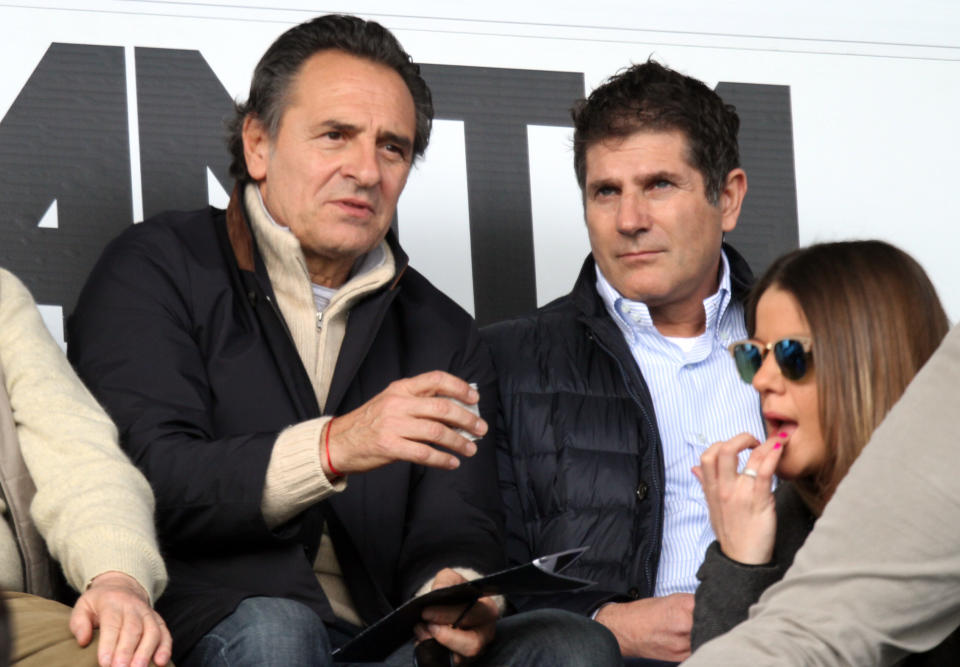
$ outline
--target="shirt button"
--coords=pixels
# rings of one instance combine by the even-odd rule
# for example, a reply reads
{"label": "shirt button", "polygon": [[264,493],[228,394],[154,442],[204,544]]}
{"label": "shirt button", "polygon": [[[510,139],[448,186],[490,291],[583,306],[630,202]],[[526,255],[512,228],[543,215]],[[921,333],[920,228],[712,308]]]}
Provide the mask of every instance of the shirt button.
{"label": "shirt button", "polygon": [[645,482],[641,482],[636,489],[636,494],[638,501],[643,501],[647,497],[648,491],[648,486]]}
{"label": "shirt button", "polygon": [[640,594],[639,590],[635,587],[631,587],[628,591],[628,595],[633,599],[635,600],[639,598]]}

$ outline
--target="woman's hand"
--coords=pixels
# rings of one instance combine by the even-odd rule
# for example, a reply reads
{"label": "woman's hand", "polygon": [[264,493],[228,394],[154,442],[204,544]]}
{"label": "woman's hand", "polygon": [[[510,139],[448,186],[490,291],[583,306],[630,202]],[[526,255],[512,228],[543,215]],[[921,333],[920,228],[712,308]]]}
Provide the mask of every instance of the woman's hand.
{"label": "woman's hand", "polygon": [[[773,476],[783,451],[784,437],[772,437],[762,444],[749,434],[743,433],[727,441],[715,443],[701,456],[701,465],[691,469],[702,485],[709,508],[711,524],[722,551],[728,558],[746,564],[766,564],[772,560],[776,530],[775,502],[771,490]],[[745,449],[753,449],[743,472],[737,473],[739,453]]]}

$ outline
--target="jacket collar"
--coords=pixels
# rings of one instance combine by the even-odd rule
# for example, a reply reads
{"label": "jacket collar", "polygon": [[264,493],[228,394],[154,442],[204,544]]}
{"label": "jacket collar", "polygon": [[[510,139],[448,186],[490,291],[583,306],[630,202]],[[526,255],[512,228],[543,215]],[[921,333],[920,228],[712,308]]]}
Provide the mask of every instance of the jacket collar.
{"label": "jacket collar", "polygon": [[226,211],[226,222],[229,241],[238,267],[242,270],[255,273],[255,256],[253,235],[247,220],[242,198],[242,185],[237,181],[232,191]]}
{"label": "jacket collar", "polygon": [[729,262],[731,286],[733,298],[741,302],[745,301],[751,288],[755,282],[755,278],[749,265],[744,257],[733,247],[727,243],[723,243],[723,250]]}

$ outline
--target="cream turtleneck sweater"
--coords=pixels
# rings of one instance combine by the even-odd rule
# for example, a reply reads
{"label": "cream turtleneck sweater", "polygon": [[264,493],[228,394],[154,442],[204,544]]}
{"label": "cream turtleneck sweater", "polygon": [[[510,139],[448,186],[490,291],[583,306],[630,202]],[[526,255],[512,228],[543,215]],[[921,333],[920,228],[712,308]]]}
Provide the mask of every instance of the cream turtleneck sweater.
{"label": "cream turtleneck sweater", "polygon": [[[385,241],[361,259],[348,281],[338,289],[321,315],[316,309],[310,277],[299,242],[289,230],[276,224],[264,207],[258,188],[248,183],[244,193],[246,209],[257,244],[264,261],[278,304],[313,387],[318,404],[323,412],[345,332],[349,311],[358,300],[378,289],[394,278],[396,271],[394,257]],[[346,480],[342,478],[334,483],[327,479],[321,465],[321,434],[330,417],[324,416],[293,425],[282,431],[276,440],[267,470],[261,508],[267,525],[274,528],[331,494],[346,489]],[[363,625],[352,603],[327,532],[323,536],[314,569],[336,615],[357,625]]]}

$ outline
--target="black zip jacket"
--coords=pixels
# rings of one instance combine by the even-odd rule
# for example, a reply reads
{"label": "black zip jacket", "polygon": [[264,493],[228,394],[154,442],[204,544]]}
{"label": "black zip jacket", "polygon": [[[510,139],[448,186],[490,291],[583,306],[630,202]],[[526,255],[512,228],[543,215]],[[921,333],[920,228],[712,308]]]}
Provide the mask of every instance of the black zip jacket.
{"label": "black zip jacket", "polygon": [[[399,463],[350,477],[347,488],[276,529],[267,528],[260,510],[265,473],[275,439],[282,428],[321,415],[311,384],[283,321],[236,189],[229,208],[167,213],[132,227],[108,245],[85,286],[69,325],[69,355],[81,376],[118,425],[124,449],[150,480],[157,499],[157,529],[171,579],[157,606],[173,633],[175,662],[247,596],[276,596],[296,599],[312,607],[327,623],[337,622],[311,568],[326,520],[353,600],[362,618],[369,624],[408,598],[443,566],[459,566],[490,572],[502,566],[502,518],[492,437],[478,441],[478,453],[452,472]],[[352,308],[324,413],[337,416],[362,405],[393,381],[437,368],[479,384],[482,415],[491,420],[496,406],[496,384],[491,362],[471,317],[411,268],[394,237],[387,237],[397,263],[397,279]]]}

